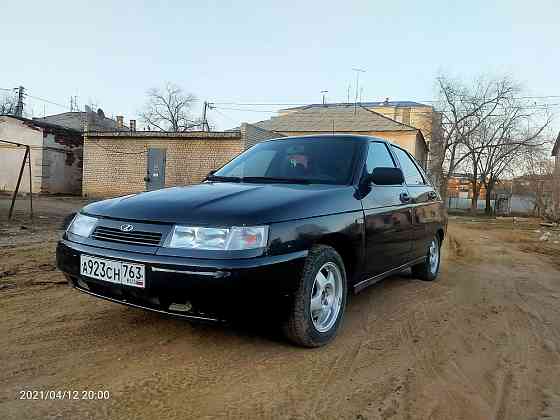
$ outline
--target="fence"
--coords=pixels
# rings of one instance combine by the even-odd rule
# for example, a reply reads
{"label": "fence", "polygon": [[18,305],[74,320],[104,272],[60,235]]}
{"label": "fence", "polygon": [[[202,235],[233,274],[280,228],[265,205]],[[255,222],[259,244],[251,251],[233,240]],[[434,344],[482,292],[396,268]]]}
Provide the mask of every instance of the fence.
{"label": "fence", "polygon": [[[497,199],[491,199],[490,202],[493,213],[504,214],[516,214],[530,216],[534,215],[535,211],[535,199],[534,195],[521,195],[517,194],[509,195],[499,194]],[[471,198],[463,197],[452,197],[454,196],[448,198],[448,209],[453,210],[471,210]],[[485,210],[486,206],[486,199],[479,199],[477,202],[477,210]],[[496,205],[496,200],[499,203]]]}
{"label": "fence", "polygon": [[[463,210],[467,210],[471,209],[471,205],[472,201],[470,198],[456,197],[448,197],[448,208],[451,209]],[[477,210],[484,210],[486,207],[486,200],[479,199],[477,202]],[[493,212],[495,209],[495,199],[491,199],[490,202]]]}

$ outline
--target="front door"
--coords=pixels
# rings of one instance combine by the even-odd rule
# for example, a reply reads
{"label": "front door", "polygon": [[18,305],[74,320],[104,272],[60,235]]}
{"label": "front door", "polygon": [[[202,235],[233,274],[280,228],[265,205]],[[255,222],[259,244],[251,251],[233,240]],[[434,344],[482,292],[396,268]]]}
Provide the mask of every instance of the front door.
{"label": "front door", "polygon": [[149,147],[147,157],[147,167],[146,186],[146,190],[150,191],[164,188],[165,184],[165,175],[166,153],[166,149],[150,148]]}
{"label": "front door", "polygon": [[[377,275],[404,264],[409,261],[412,249],[412,211],[410,203],[402,201],[403,193],[408,193],[405,185],[384,186],[371,184],[369,191],[362,199],[365,221],[366,249],[366,261],[365,266],[368,275]],[[366,170],[369,174],[377,167],[397,167],[384,142],[370,142],[366,164]]]}
{"label": "front door", "polygon": [[419,258],[427,256],[429,246],[443,220],[443,207],[439,197],[432,186],[428,182],[427,178],[417,163],[408,152],[396,146],[391,146],[398,160],[404,175],[413,208],[413,241],[412,258]]}

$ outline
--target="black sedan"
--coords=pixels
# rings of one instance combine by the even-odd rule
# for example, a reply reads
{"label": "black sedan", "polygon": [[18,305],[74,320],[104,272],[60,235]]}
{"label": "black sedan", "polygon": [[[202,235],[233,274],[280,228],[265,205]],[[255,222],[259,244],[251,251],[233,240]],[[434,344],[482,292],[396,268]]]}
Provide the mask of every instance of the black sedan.
{"label": "black sedan", "polygon": [[169,188],[96,202],[85,207],[75,217],[57,248],[57,265],[76,289],[94,296],[127,305],[202,321],[221,321],[235,318],[236,314],[249,311],[257,317],[280,322],[287,337],[297,344],[310,347],[322,346],[334,337],[342,321],[349,290],[356,292],[394,273],[411,267],[413,275],[424,280],[435,280],[439,270],[441,245],[445,235],[446,217],[443,204],[421,167],[406,150],[375,137],[340,135],[283,138],[261,142],[212,173],[200,185]]}

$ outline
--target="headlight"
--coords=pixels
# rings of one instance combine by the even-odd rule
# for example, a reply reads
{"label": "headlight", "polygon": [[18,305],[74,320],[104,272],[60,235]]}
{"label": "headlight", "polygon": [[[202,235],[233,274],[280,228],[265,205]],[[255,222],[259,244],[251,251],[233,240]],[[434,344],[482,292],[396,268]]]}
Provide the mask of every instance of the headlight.
{"label": "headlight", "polygon": [[201,227],[190,227],[175,225],[171,237],[166,246],[170,248],[200,249],[203,250],[243,250],[261,248],[266,246],[268,238],[268,226],[248,227],[215,228]]}
{"label": "headlight", "polygon": [[97,221],[97,219],[93,217],[88,216],[78,213],[75,217],[71,223],[68,228],[68,232],[77,235],[85,237],[89,236],[93,230]]}

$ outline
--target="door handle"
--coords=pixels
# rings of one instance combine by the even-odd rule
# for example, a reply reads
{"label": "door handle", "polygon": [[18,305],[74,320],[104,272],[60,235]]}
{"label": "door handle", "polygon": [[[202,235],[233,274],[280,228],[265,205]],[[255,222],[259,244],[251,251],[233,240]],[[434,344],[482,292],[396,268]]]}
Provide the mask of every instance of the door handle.
{"label": "door handle", "polygon": [[403,203],[407,203],[410,202],[411,198],[409,194],[406,192],[401,192],[399,197],[401,202]]}

